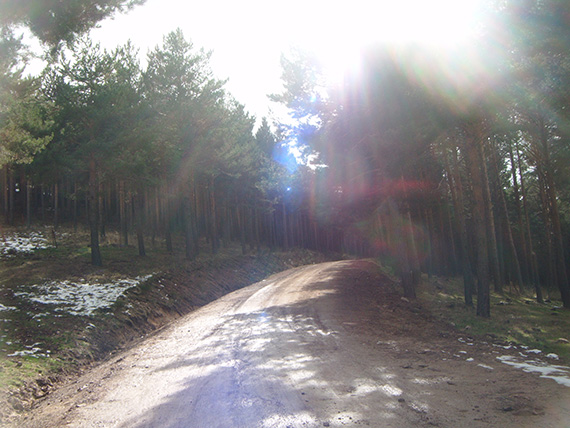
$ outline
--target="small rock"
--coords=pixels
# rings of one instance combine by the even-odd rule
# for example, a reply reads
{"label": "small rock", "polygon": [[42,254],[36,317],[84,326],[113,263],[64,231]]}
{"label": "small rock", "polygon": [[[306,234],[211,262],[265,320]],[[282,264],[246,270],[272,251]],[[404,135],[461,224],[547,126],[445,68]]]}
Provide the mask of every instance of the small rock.
{"label": "small rock", "polygon": [[398,398],[398,402],[403,403],[405,402],[405,399],[403,398]]}
{"label": "small rock", "polygon": [[507,406],[501,409],[505,412],[509,412],[514,410],[515,409],[511,406]]}
{"label": "small rock", "polygon": [[566,343],[566,344],[570,343],[570,341],[568,339],[562,338],[560,338],[556,340],[556,343]]}

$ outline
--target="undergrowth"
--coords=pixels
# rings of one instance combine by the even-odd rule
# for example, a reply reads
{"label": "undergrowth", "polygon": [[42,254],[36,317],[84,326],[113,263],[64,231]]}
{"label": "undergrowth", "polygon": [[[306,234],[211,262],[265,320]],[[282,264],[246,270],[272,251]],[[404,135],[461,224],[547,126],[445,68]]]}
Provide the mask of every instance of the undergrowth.
{"label": "undergrowth", "polygon": [[[464,304],[462,278],[430,278],[424,277],[422,283],[418,289],[418,299],[437,317],[443,321],[453,324],[458,330],[467,331],[472,335],[479,336],[486,336],[500,342],[520,344],[539,349],[545,353],[556,353],[565,363],[570,363],[570,310],[564,309],[560,301],[554,300],[541,304],[537,303],[530,293],[526,294],[517,293],[491,294],[491,318],[477,317],[475,307],[469,307]],[[476,306],[476,295],[474,301]]]}

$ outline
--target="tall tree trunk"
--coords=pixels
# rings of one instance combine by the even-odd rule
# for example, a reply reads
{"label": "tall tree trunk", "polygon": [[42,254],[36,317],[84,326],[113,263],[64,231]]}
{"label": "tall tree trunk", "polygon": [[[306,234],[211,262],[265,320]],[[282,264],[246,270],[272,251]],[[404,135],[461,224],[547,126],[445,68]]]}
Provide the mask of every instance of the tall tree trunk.
{"label": "tall tree trunk", "polygon": [[89,162],[89,221],[91,241],[91,263],[95,266],[102,266],[102,260],[99,245],[99,227],[98,220],[99,222],[98,197],[98,173],[95,159],[91,158]]}
{"label": "tall tree trunk", "polygon": [[57,229],[59,225],[59,210],[60,212],[59,205],[59,183],[56,181],[54,185],[54,196],[53,194],[54,200],[54,227],[57,231]]}
{"label": "tall tree trunk", "polygon": [[26,178],[26,222],[27,228],[31,227],[32,205],[32,186],[31,179],[27,177]]}
{"label": "tall tree trunk", "polygon": [[74,229],[75,233],[77,231],[78,221],[78,201],[79,197],[77,181],[74,181],[74,189],[73,210],[73,221]]}
{"label": "tall tree trunk", "polygon": [[550,157],[549,140],[547,126],[541,116],[539,120],[540,126],[539,130],[541,161],[543,166],[542,171],[544,176],[545,194],[553,236],[553,245],[555,260],[555,268],[557,284],[560,292],[564,308],[570,308],[570,285],[567,274],[565,252],[560,220],[556,189],[553,176],[553,168]]}
{"label": "tall tree trunk", "polygon": [[566,267],[564,245],[557,200],[555,186],[551,173],[546,173],[546,195],[548,199],[553,235],[554,246],[556,262],[556,268],[557,282],[564,308],[570,308],[570,287]]}
{"label": "tall tree trunk", "polygon": [[528,246],[526,241],[523,217],[520,196],[517,172],[512,145],[509,142],[508,146],[509,156],[513,186],[513,193],[515,201],[515,206],[517,215],[518,231],[518,235],[521,245],[522,262],[521,264],[523,279],[529,283],[531,282],[530,265],[531,258],[528,251]]}
{"label": "tall tree trunk", "polygon": [[464,197],[463,186],[459,172],[459,163],[455,146],[453,149],[453,157],[454,163],[453,168],[447,165],[448,174],[448,179],[450,187],[457,225],[459,232],[462,259],[461,259],[464,289],[464,298],[466,306],[473,306],[473,298],[474,282],[471,263],[469,255],[469,243],[464,209]]}
{"label": "tall tree trunk", "polygon": [[14,195],[15,191],[14,176],[13,168],[9,168],[8,179],[8,187],[9,191],[8,196],[8,204],[9,208],[8,213],[8,224],[13,226],[14,222]]}
{"label": "tall tree trunk", "polygon": [[499,254],[493,206],[489,183],[489,177],[487,167],[487,160],[485,154],[485,145],[482,143],[481,154],[481,167],[483,175],[482,178],[483,192],[486,224],[486,228],[488,237],[490,264],[492,275],[494,279],[494,288],[496,292],[500,293],[504,292],[502,288],[505,282],[503,273],[500,267]]}
{"label": "tall tree trunk", "polygon": [[282,204],[282,213],[283,233],[283,247],[286,252],[289,248],[289,234],[287,224],[287,217],[286,206],[284,202]]}
{"label": "tall tree trunk", "polygon": [[[183,199],[183,204],[182,209],[183,211],[182,216],[184,232],[185,244],[185,255],[188,260],[194,260],[196,257],[196,251],[194,246],[194,242],[192,219],[192,204],[189,195],[186,195]],[[214,245],[213,248],[214,251]]]}
{"label": "tall tree trunk", "polygon": [[137,237],[138,249],[139,256],[146,256],[144,237],[145,213],[144,195],[141,187],[134,197],[133,204],[135,208],[135,225]]}
{"label": "tall tree trunk", "polygon": [[466,132],[466,140],[464,143],[467,167],[469,171],[471,179],[473,195],[472,211],[477,255],[477,315],[483,317],[490,317],[490,290],[488,242],[487,234],[485,198],[484,194],[485,190],[485,181],[483,165],[484,160],[482,143],[484,138],[479,128],[480,124],[474,124],[474,128],[467,127]]}
{"label": "tall tree trunk", "polygon": [[403,219],[393,201],[388,201],[389,217],[389,222],[387,226],[388,230],[396,231],[400,234],[400,238],[395,241],[395,257],[396,255],[399,274],[401,279],[404,295],[407,298],[416,299],[416,294],[415,287],[411,264],[410,265],[408,243],[406,237],[406,233]]}
{"label": "tall tree trunk", "polygon": [[236,200],[236,207],[237,223],[239,231],[239,236],[242,254],[245,255],[247,252],[246,239],[246,235],[245,216],[243,212],[240,208]]}
{"label": "tall tree trunk", "polygon": [[122,179],[119,182],[119,205],[120,227],[120,244],[125,247],[128,246],[128,226],[127,217],[126,198],[125,183]]}
{"label": "tall tree trunk", "polygon": [[550,288],[557,288],[556,262],[554,252],[552,239],[553,231],[552,233],[551,217],[549,213],[549,206],[546,193],[546,186],[543,173],[541,167],[537,168],[539,180],[539,185],[544,225],[544,235],[546,239],[547,249],[547,267],[546,271],[547,279],[547,286]]}
{"label": "tall tree trunk", "polygon": [[210,181],[209,197],[210,201],[210,223],[211,237],[212,253],[217,254],[219,247],[218,224],[217,212],[215,188],[215,180],[212,178]]}
{"label": "tall tree trunk", "polygon": [[518,143],[516,143],[517,159],[521,187],[521,191],[523,206],[525,230],[527,237],[528,246],[531,265],[531,274],[535,289],[538,303],[543,303],[544,301],[539,277],[537,257],[534,250],[533,240],[530,227],[530,222],[528,208],[528,200],[522,166],[522,162],[518,148]]}
{"label": "tall tree trunk", "polygon": [[519,290],[522,291],[523,285],[523,278],[519,258],[514,240],[505,196],[504,191],[500,183],[500,177],[497,164],[496,151],[493,149],[493,163],[498,196],[504,217],[504,221],[506,229],[509,248],[513,258],[515,276],[519,286]]}
{"label": "tall tree trunk", "polygon": [[105,210],[106,212],[104,193],[104,185],[101,183],[99,183],[98,200],[98,210],[100,230],[99,231],[101,239],[104,239],[106,235],[106,229],[105,231],[106,225],[106,218]]}

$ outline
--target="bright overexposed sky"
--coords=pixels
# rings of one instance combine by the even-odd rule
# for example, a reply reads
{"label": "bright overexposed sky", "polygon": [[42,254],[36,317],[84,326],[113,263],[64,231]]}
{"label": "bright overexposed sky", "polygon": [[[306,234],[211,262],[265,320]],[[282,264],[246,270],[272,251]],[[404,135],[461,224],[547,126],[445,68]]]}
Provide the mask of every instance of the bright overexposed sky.
{"label": "bright overexposed sky", "polygon": [[353,0],[349,1],[323,0],[206,0],[196,1],[174,0],[147,0],[146,4],[137,7],[128,13],[103,22],[90,35],[104,47],[112,48],[130,39],[140,50],[142,60],[146,56],[146,52],[162,42],[163,35],[179,27],[193,43],[195,47],[213,51],[211,66],[217,78],[229,80],[226,88],[257,118],[269,114],[268,94],[280,91],[280,55],[295,47],[316,53],[327,69],[332,79],[338,78],[355,63],[359,51],[368,44],[379,41],[394,43],[423,43],[444,48],[464,41],[476,32],[476,22],[484,0]]}

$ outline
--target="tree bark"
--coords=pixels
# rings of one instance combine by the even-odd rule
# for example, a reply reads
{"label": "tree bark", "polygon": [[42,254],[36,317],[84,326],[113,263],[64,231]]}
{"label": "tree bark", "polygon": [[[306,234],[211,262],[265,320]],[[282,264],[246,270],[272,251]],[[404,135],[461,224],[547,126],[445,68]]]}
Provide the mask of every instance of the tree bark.
{"label": "tree bark", "polygon": [[120,240],[121,246],[128,247],[128,230],[127,215],[126,202],[125,187],[125,183],[122,179],[119,183],[119,205],[120,227]]}
{"label": "tree bark", "polygon": [[134,203],[135,209],[135,218],[137,238],[138,250],[139,256],[146,256],[144,237],[145,212],[144,207],[144,196],[141,188],[134,197],[136,202]]}
{"label": "tree bark", "polygon": [[468,127],[466,130],[466,139],[464,143],[464,147],[466,158],[466,162],[470,175],[472,185],[473,197],[472,211],[477,255],[477,315],[483,317],[490,317],[490,288],[488,243],[486,221],[486,214],[484,190],[485,183],[484,170],[482,167],[484,161],[482,144],[483,136],[479,128],[480,124],[474,124],[474,128]]}
{"label": "tree bark", "polygon": [[91,243],[91,263],[95,266],[102,266],[102,260],[99,245],[99,217],[98,202],[99,198],[97,193],[98,189],[98,173],[95,159],[92,156],[89,162],[89,220]]}
{"label": "tree bark", "polygon": [[487,167],[487,160],[485,154],[485,146],[483,142],[481,142],[480,157],[482,176],[482,184],[485,215],[485,221],[488,239],[491,272],[494,279],[494,288],[496,292],[501,293],[503,292],[504,276],[501,270],[500,265],[495,222],[493,206],[489,183],[489,177]]}
{"label": "tree bark", "polygon": [[523,278],[519,258],[514,240],[507,206],[504,191],[500,183],[500,177],[497,164],[496,153],[493,149],[493,161],[496,184],[497,184],[497,191],[504,217],[504,221],[506,229],[508,242],[513,259],[515,275],[517,280],[520,292],[522,291],[523,285]]}
{"label": "tree bark", "polygon": [[531,268],[530,270],[535,289],[537,301],[540,303],[544,303],[543,295],[538,272],[538,264],[536,255],[534,251],[533,241],[530,226],[530,222],[528,210],[528,200],[520,155],[518,148],[518,144],[516,144],[517,158],[518,168],[519,172],[524,215],[525,231],[527,235],[529,254],[531,264]]}
{"label": "tree bark", "polygon": [[474,282],[471,263],[469,255],[469,249],[468,236],[465,217],[464,206],[464,197],[463,186],[459,172],[459,163],[455,146],[453,149],[453,159],[454,163],[453,167],[446,163],[447,172],[450,189],[455,212],[455,216],[459,233],[461,252],[461,259],[464,289],[464,301],[467,306],[473,306],[473,298]]}
{"label": "tree bark", "polygon": [[517,170],[514,157],[512,145],[509,142],[508,146],[509,156],[513,186],[513,193],[515,201],[515,206],[517,215],[518,231],[518,235],[521,244],[522,264],[521,262],[522,273],[524,280],[529,283],[531,282],[530,265],[529,267],[531,258],[528,251],[528,247],[525,236],[525,233],[521,203],[519,187],[517,174]]}
{"label": "tree bark", "polygon": [[27,228],[31,227],[32,205],[32,186],[31,179],[27,177],[26,178],[26,222]]}

